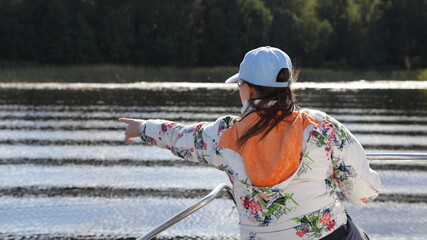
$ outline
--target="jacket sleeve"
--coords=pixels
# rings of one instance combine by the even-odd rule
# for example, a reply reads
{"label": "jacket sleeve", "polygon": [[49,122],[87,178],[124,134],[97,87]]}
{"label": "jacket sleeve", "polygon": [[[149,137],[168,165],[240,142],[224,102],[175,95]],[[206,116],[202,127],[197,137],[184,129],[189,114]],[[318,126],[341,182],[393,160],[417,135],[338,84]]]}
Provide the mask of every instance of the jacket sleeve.
{"label": "jacket sleeve", "polygon": [[205,164],[213,164],[213,159],[216,155],[221,154],[218,150],[217,145],[223,133],[224,132],[233,125],[237,118],[238,117],[224,116],[212,123],[203,122],[191,125],[184,125],[174,122],[163,120],[148,120],[140,127],[139,132],[141,139],[145,143],[157,146],[169,150],[175,155],[184,159]]}
{"label": "jacket sleeve", "polygon": [[331,144],[332,148],[333,176],[343,196],[351,203],[358,206],[362,206],[374,200],[378,196],[382,186],[380,179],[377,173],[369,167],[369,166],[365,152],[362,146],[349,130],[347,129],[340,123],[331,117],[328,116],[328,121],[334,125],[334,131],[331,135],[332,140]]}

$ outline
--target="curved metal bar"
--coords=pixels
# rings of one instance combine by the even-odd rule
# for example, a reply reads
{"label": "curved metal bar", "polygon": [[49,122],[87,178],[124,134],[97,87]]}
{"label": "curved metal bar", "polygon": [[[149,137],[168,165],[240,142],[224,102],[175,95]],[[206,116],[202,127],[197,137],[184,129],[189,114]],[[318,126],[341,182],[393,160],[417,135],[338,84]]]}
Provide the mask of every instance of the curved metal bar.
{"label": "curved metal bar", "polygon": [[368,153],[366,154],[368,159],[369,160],[416,160],[427,161],[427,153]]}
{"label": "curved metal bar", "polygon": [[232,188],[228,184],[222,183],[216,187],[207,195],[198,201],[196,203],[180,212],[163,223],[156,228],[145,235],[136,239],[139,240],[148,240],[153,238],[163,231],[176,223],[180,221],[194,212],[205,206],[215,199],[221,192],[224,188],[228,194],[233,200],[235,202]]}

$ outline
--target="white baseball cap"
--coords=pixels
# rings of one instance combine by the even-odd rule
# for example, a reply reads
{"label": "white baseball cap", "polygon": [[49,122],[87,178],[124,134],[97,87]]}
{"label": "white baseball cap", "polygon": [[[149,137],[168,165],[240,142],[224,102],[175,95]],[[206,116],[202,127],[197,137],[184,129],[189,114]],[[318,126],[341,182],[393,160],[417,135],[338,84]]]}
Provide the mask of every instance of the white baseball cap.
{"label": "white baseball cap", "polygon": [[280,49],[268,46],[251,50],[245,55],[243,60],[240,65],[239,73],[232,76],[225,81],[225,83],[234,83],[241,79],[249,83],[260,86],[271,87],[286,87],[290,86],[292,79],[292,75],[287,82],[276,82],[277,75],[281,69],[285,68],[292,69],[292,63],[288,55]]}

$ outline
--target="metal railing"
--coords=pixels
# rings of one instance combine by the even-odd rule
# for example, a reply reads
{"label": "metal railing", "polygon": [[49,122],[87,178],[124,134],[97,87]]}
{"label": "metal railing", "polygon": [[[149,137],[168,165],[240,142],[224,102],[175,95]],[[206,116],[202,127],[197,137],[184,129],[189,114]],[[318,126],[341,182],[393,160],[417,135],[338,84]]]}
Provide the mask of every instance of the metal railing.
{"label": "metal railing", "polygon": [[153,238],[163,231],[176,223],[180,221],[194,212],[205,206],[211,202],[222,193],[222,190],[226,190],[231,199],[235,202],[232,188],[228,184],[222,183],[216,187],[207,195],[201,199],[191,206],[182,211],[169,219],[147,234],[138,238],[137,240],[148,240]]}
{"label": "metal railing", "polygon": [[[228,184],[222,183],[216,187],[207,195],[201,199],[191,206],[185,209],[179,213],[169,219],[145,235],[138,238],[137,240],[149,240],[153,238],[166,229],[180,221],[191,214],[205,206],[211,202],[217,197],[221,194],[222,190],[226,190],[226,191],[235,204],[235,201],[232,188]],[[418,160],[427,161],[427,153],[366,153],[368,160]]]}
{"label": "metal railing", "polygon": [[427,154],[425,153],[368,153],[366,154],[369,161],[370,160],[425,160],[423,161],[427,160]]}

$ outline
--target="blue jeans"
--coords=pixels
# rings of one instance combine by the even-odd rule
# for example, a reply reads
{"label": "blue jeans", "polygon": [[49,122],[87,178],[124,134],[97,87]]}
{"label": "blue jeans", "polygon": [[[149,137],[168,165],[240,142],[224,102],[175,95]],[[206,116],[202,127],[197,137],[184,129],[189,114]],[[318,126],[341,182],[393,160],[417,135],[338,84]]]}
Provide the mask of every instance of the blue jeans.
{"label": "blue jeans", "polygon": [[347,221],[346,228],[347,234],[339,240],[368,240],[370,239],[365,231],[361,228],[354,224],[354,223],[349,215],[347,213]]}

